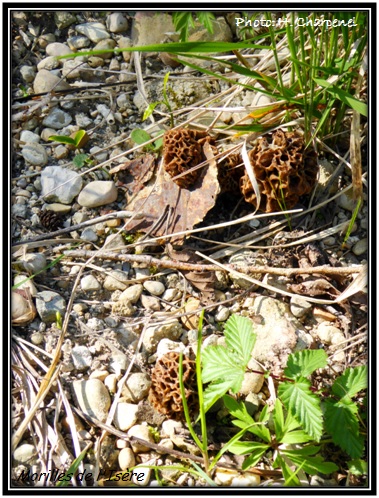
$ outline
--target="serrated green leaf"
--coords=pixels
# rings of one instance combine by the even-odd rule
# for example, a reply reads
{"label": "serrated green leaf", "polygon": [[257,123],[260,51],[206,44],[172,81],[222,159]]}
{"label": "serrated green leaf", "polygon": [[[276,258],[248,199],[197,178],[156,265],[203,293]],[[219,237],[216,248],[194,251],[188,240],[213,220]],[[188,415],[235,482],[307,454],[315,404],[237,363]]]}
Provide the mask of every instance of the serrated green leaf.
{"label": "serrated green leaf", "polygon": [[203,349],[202,356],[203,367],[202,376],[203,383],[206,383],[223,379],[228,380],[231,387],[243,380],[244,368],[240,363],[239,358],[229,350],[222,346],[209,346]]}
{"label": "serrated green leaf", "polygon": [[325,427],[327,432],[331,435],[333,442],[339,446],[350,455],[351,458],[358,458],[362,455],[364,447],[363,441],[359,434],[359,425],[357,417],[356,418],[357,406],[353,402],[345,398],[337,402],[332,400],[326,400],[324,404],[325,412]]}
{"label": "serrated green leaf", "polygon": [[227,392],[230,388],[230,384],[229,380],[224,381],[214,382],[207,387],[204,391],[203,395],[204,403],[204,408],[205,412],[208,411],[211,406]]}
{"label": "serrated green leaf", "polygon": [[367,476],[368,469],[367,462],[363,460],[359,459],[355,459],[348,462],[347,463],[349,470],[349,472],[353,474],[354,475],[361,475],[366,474]]}
{"label": "serrated green leaf", "polygon": [[302,430],[293,430],[295,431],[288,432],[284,434],[280,440],[280,443],[287,444],[300,444],[308,442],[313,440],[313,438],[304,431]]}
{"label": "serrated green leaf", "polygon": [[[319,473],[329,474],[338,470],[338,466],[331,462],[325,462],[322,457],[318,456],[305,456],[301,454],[296,450],[280,450],[281,454],[286,456],[294,463],[298,466],[301,466],[303,471],[311,475],[315,475]],[[316,448],[316,453],[320,449]]]}
{"label": "serrated green leaf", "polygon": [[314,371],[327,365],[327,356],[325,351],[320,349],[321,350],[305,350],[292,354],[290,354],[287,361],[287,365],[284,371],[285,376],[292,379],[295,379],[299,377],[307,377],[311,375]]}
{"label": "serrated green leaf", "polygon": [[320,405],[320,399],[310,391],[310,382],[306,379],[301,377],[294,383],[285,382],[280,384],[278,390],[278,394],[284,405],[291,413],[305,431],[317,441],[319,441],[321,437],[323,428],[322,419],[322,413]]}
{"label": "serrated green leaf", "polygon": [[257,423],[254,420],[247,411],[245,403],[235,401],[235,399],[228,395],[223,396],[223,401],[231,416],[236,418],[244,422],[248,425]]}
{"label": "serrated green leaf", "polygon": [[227,346],[236,352],[240,357],[245,367],[251,358],[251,354],[256,340],[256,335],[253,331],[252,321],[246,317],[233,314],[227,321],[225,325],[225,329],[224,333]]}
{"label": "serrated green leaf", "polygon": [[74,139],[68,136],[53,135],[48,137],[49,140],[58,142],[63,144],[67,144],[71,145],[76,146],[76,143]]}
{"label": "serrated green leaf", "polygon": [[254,450],[249,457],[246,458],[242,464],[242,470],[248,470],[251,466],[256,466],[269,447],[265,448],[267,449],[263,448]]}
{"label": "serrated green leaf", "polygon": [[278,441],[281,441],[284,431],[284,417],[282,405],[279,399],[276,399],[273,414],[273,418],[276,437]]}
{"label": "serrated green leaf", "polygon": [[360,391],[367,388],[367,366],[359,366],[361,367],[350,368],[346,369],[341,376],[337,378],[332,387],[332,392],[337,396],[341,398],[345,396],[351,397]]}

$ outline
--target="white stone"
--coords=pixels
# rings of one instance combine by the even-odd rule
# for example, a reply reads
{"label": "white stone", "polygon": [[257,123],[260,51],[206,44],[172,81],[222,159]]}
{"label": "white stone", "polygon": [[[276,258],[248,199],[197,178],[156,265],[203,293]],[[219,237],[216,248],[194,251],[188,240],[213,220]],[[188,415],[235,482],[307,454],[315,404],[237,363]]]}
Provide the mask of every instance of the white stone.
{"label": "white stone", "polygon": [[360,240],[355,244],[354,245],[352,249],[353,253],[357,256],[361,256],[361,255],[365,254],[368,248],[368,240],[367,238],[363,238]]}
{"label": "white stone", "polygon": [[28,130],[22,130],[20,134],[20,141],[25,142],[25,144],[30,143],[39,143],[40,141],[40,137],[39,135]]}
{"label": "white stone", "polygon": [[119,33],[127,30],[128,26],[128,22],[126,18],[119,12],[116,12],[109,15],[106,22],[106,25],[108,29],[111,33]]}
{"label": "white stone", "polygon": [[155,296],[159,296],[163,294],[165,290],[165,286],[161,283],[162,282],[149,280],[144,282],[143,287],[151,294]]}
{"label": "white stone", "polygon": [[[152,433],[147,425],[135,425],[128,430],[128,436],[133,436],[151,443],[154,443],[154,439]],[[133,441],[132,439],[130,443],[134,453],[138,453],[147,451],[151,448],[141,442]]]}
{"label": "white stone", "polygon": [[63,159],[67,157],[69,152],[67,148],[63,145],[59,145],[55,148],[54,153],[55,157],[59,160],[59,159]]}
{"label": "white stone", "polygon": [[47,70],[47,71],[51,71],[59,67],[60,66],[60,62],[59,61],[56,57],[52,56],[49,56],[42,59],[38,62],[37,67],[38,71]]}
{"label": "white stone", "polygon": [[80,194],[78,198],[78,202],[81,206],[93,208],[109,204],[116,201],[118,195],[118,191],[113,181],[93,181],[86,185]]}
{"label": "white stone", "polygon": [[160,309],[160,300],[156,297],[152,296],[148,296],[143,294],[141,296],[141,303],[144,308],[149,311],[159,311]]}
{"label": "white stone", "polygon": [[170,289],[166,289],[162,296],[162,299],[166,301],[171,302],[175,300],[176,298],[180,298],[181,296],[181,292],[176,288],[168,288]]}
{"label": "white stone", "polygon": [[13,455],[14,460],[19,464],[23,464],[29,466],[37,462],[38,458],[38,454],[36,449],[33,445],[25,443],[17,447],[14,452]]}
{"label": "white stone", "polygon": [[293,296],[290,301],[290,306],[291,312],[296,318],[300,318],[304,316],[312,310],[312,304],[302,298],[297,296]]}
{"label": "white stone", "polygon": [[229,318],[230,312],[228,308],[223,306],[220,306],[215,315],[215,320],[219,322],[223,322],[227,320]]}
{"label": "white stone", "polygon": [[131,448],[122,448],[120,452],[118,458],[119,465],[121,470],[127,470],[135,466],[135,459],[134,454]]}
{"label": "white stone", "polygon": [[37,273],[45,269],[47,265],[47,261],[45,256],[41,253],[28,253],[22,258],[24,268],[28,273],[33,274]]}
{"label": "white stone", "polygon": [[101,285],[96,278],[92,275],[85,275],[81,280],[80,284],[83,291],[94,291],[99,290],[101,289]]}
{"label": "white stone", "polygon": [[82,187],[82,179],[80,175],[74,171],[57,166],[50,166],[43,169],[41,176],[41,180],[42,190],[41,195],[47,202],[58,202],[64,204],[71,204],[72,200],[78,195]]}
{"label": "white stone", "polygon": [[123,300],[125,299],[129,300],[132,304],[134,304],[139,300],[141,295],[143,291],[143,287],[142,284],[136,284],[129,287],[123,291],[119,298],[119,300]]}
{"label": "white stone", "polygon": [[71,88],[68,83],[49,71],[45,69],[41,69],[37,74],[33,84],[34,92],[39,93],[50,92],[54,87],[54,90],[62,90]]}
{"label": "white stone", "polygon": [[105,385],[108,389],[111,394],[115,394],[117,390],[117,384],[118,376],[115,374],[110,374],[105,378],[104,383]]}
{"label": "white stone", "polygon": [[173,420],[174,419],[167,419],[169,420],[165,420],[162,424],[162,435],[167,436],[171,436],[176,434],[179,433],[183,426],[181,422]]}
{"label": "white stone", "polygon": [[48,44],[46,47],[46,54],[49,56],[61,56],[66,55],[73,54],[72,50],[66,45],[62,43],[56,42],[55,42]]}
{"label": "white stone", "polygon": [[137,472],[137,475],[133,475],[132,479],[133,483],[139,486],[147,486],[149,483],[151,475],[152,469],[148,467],[139,466],[134,469],[134,472]]}
{"label": "white stone", "polygon": [[43,119],[43,125],[58,130],[63,128],[71,123],[72,119],[71,115],[56,107],[51,110],[51,112]]}
{"label": "white stone", "polygon": [[138,405],[129,403],[118,403],[116,407],[114,418],[114,422],[117,428],[122,431],[125,431],[129,429],[137,422],[138,416]]}
{"label": "white stone", "polygon": [[85,370],[89,368],[91,366],[92,362],[92,356],[90,350],[85,346],[77,346],[72,349],[71,354],[75,368],[79,370]]}
{"label": "white stone", "polygon": [[82,231],[82,232],[80,236],[81,239],[90,242],[96,242],[98,239],[98,235],[94,232],[92,228],[88,227]]}
{"label": "white stone", "polygon": [[103,39],[109,38],[110,36],[108,32],[103,24],[98,22],[84,23],[86,24],[77,25],[75,28],[78,33],[87,36],[92,42],[96,43]]}
{"label": "white stone", "polygon": [[[124,272],[120,270],[111,270],[106,277],[103,285],[105,289],[110,291],[121,290],[125,290],[127,287],[127,283],[129,282],[129,278],[128,273]],[[121,300],[121,295],[119,299]]]}
{"label": "white stone", "polygon": [[339,337],[341,333],[341,330],[334,326],[329,324],[329,322],[322,322],[317,328],[317,334],[319,338],[323,343],[327,344],[331,344],[333,340],[333,336],[337,334]]}
{"label": "white stone", "polygon": [[250,487],[259,486],[260,482],[260,476],[252,474],[250,475],[247,474],[243,476],[234,477],[231,482],[231,487]]}
{"label": "white stone", "polygon": [[35,67],[34,66],[30,66],[24,65],[20,67],[20,71],[21,75],[25,82],[30,83],[32,83],[35,77],[36,73]]}
{"label": "white stone", "polygon": [[85,413],[96,418],[102,422],[106,420],[111,403],[111,399],[108,391],[103,383],[97,379],[90,379],[88,380],[77,380],[73,382],[73,388],[76,399],[80,409]]}
{"label": "white stone", "polygon": [[136,372],[131,374],[126,381],[122,389],[122,396],[126,401],[136,403],[147,397],[151,384],[150,376],[145,373]]}
{"label": "white stone", "polygon": [[80,71],[85,70],[83,69],[88,68],[88,64],[83,64],[83,59],[82,57],[78,57],[73,60],[66,60],[63,64],[62,72],[62,76],[68,79],[76,79],[80,78]]}
{"label": "white stone", "polygon": [[156,349],[160,340],[164,338],[175,340],[179,338],[183,331],[183,330],[178,320],[174,319],[166,323],[155,325],[147,328],[144,335],[143,340],[143,344],[147,352],[151,353],[155,352]]}
{"label": "white stone", "polygon": [[23,146],[21,153],[25,160],[27,162],[35,166],[43,166],[47,164],[48,160],[48,156],[46,151],[44,147],[37,143],[28,143]]}

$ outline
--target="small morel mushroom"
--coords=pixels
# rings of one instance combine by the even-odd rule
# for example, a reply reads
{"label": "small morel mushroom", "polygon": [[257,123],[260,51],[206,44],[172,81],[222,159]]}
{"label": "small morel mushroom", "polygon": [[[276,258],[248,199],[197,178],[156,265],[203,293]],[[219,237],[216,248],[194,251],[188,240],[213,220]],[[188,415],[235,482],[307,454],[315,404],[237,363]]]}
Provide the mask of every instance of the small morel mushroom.
{"label": "small morel mushroom", "polygon": [[226,192],[237,195],[241,194],[239,185],[241,177],[244,175],[244,167],[238,167],[242,162],[242,158],[241,154],[233,154],[229,154],[226,158],[222,159],[218,165],[218,179],[221,189],[221,193],[226,193]]}
{"label": "small morel mushroom", "polygon": [[163,145],[163,151],[164,167],[167,172],[172,178],[180,174],[188,171],[187,174],[177,179],[173,180],[180,188],[188,189],[199,179],[202,174],[202,169],[200,168],[193,171],[189,171],[196,166],[206,160],[203,150],[204,143],[207,142],[213,145],[215,141],[205,132],[180,128],[182,129],[170,130],[164,134]]}
{"label": "small morel mushroom", "polygon": [[53,211],[49,210],[43,210],[45,211],[40,211],[39,216],[40,222],[43,227],[50,231],[54,231],[58,229],[61,225],[62,221],[59,215]]}
{"label": "small morel mushroom", "polygon": [[[280,129],[273,133],[258,140],[257,145],[250,151],[248,155],[260,189],[261,198],[259,209],[265,212],[272,212],[291,209],[298,203],[299,197],[310,192],[314,186],[318,172],[317,156],[315,150],[305,150],[305,146],[303,136],[297,132],[285,132]],[[256,206],[257,202],[256,195],[247,173],[240,179],[240,187],[246,201]]]}
{"label": "small morel mushroom", "polygon": [[[156,410],[175,420],[179,420],[184,418],[184,414],[180,390],[179,375],[179,353],[171,352],[162,356],[157,362],[153,370],[151,379],[152,383],[149,393],[149,400]],[[194,414],[198,408],[195,362],[184,356],[183,357],[183,380],[187,402],[190,414]]]}

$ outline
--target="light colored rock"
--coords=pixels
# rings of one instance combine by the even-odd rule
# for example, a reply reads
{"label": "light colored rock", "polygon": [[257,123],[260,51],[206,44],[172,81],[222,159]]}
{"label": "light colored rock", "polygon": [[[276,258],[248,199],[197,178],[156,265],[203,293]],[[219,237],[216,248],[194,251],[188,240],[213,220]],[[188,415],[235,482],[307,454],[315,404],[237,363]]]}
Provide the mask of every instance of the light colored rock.
{"label": "light colored rock", "polygon": [[109,374],[110,373],[106,370],[94,370],[90,375],[90,379],[97,379],[101,381],[102,382],[104,382],[107,377]]}
{"label": "light colored rock", "polygon": [[34,92],[39,93],[50,92],[54,87],[54,90],[60,90],[71,89],[70,85],[56,75],[45,69],[41,69],[37,74],[33,84]]}
{"label": "light colored rock", "polygon": [[46,151],[44,147],[37,143],[28,143],[23,146],[21,153],[25,160],[27,162],[35,166],[43,166],[47,164],[48,160],[48,156]]}
{"label": "light colored rock", "polygon": [[337,202],[340,207],[348,211],[349,211],[353,212],[356,206],[356,202],[358,202],[353,199],[353,189],[349,189],[349,190],[339,196]]}
{"label": "light colored rock", "polygon": [[54,42],[49,44],[46,46],[46,54],[49,56],[54,56],[54,57],[66,55],[73,54],[73,52],[68,46],[63,43],[58,42]]}
{"label": "light colored rock", "polygon": [[[94,48],[94,50],[112,50],[116,47],[116,43],[113,39],[107,38],[109,39],[102,40],[98,42]],[[107,52],[109,53],[99,54],[98,56],[105,60],[108,60],[112,58],[114,54],[112,53],[114,52]]]}
{"label": "light colored rock", "polygon": [[54,107],[47,116],[43,119],[43,125],[58,130],[63,128],[71,123],[72,118],[69,114],[62,110],[56,107]]}
{"label": "light colored rock", "polygon": [[55,148],[54,153],[55,157],[59,160],[59,159],[63,159],[67,157],[69,152],[67,148],[63,145],[59,145]]}
{"label": "light colored rock", "polygon": [[102,422],[106,420],[111,403],[111,399],[108,391],[103,383],[97,379],[91,379],[87,380],[75,380],[73,383],[73,389],[76,400],[79,407],[82,411],[92,417],[94,417]]}
{"label": "light colored rock", "polygon": [[[128,37],[121,37],[118,41],[118,47],[121,48],[128,48],[132,46],[132,40]],[[121,53],[125,62],[129,63],[131,58],[131,52],[127,51],[125,51]]]}
{"label": "light colored rock", "polygon": [[90,227],[86,227],[82,232],[80,236],[81,239],[90,242],[96,242],[98,239],[98,237],[96,233]]}
{"label": "light colored rock", "polygon": [[260,476],[253,474],[247,474],[242,476],[234,477],[232,480],[230,486],[233,487],[242,487],[240,488],[248,487],[252,487],[259,486],[260,482]]}
{"label": "light colored rock", "polygon": [[123,448],[120,452],[118,458],[119,465],[121,470],[125,470],[130,469],[130,468],[135,466],[135,459],[134,454],[131,448]]}
{"label": "light colored rock", "polygon": [[67,43],[70,49],[75,52],[76,51],[87,47],[90,45],[90,41],[86,36],[80,35],[76,35],[78,36],[74,36],[67,39]]}
{"label": "light colored rock", "polygon": [[121,290],[125,290],[129,281],[128,273],[124,272],[120,270],[113,270],[108,273],[105,279],[103,285],[105,289],[110,291]]}
{"label": "light colored rock", "polygon": [[159,311],[161,307],[160,304],[160,300],[156,297],[152,296],[148,296],[143,294],[141,296],[141,303],[144,308],[149,311]]}
{"label": "light colored rock", "polygon": [[86,185],[81,192],[78,198],[78,202],[81,206],[93,208],[109,204],[117,200],[118,191],[113,181],[93,181]]}
{"label": "light colored rock", "polygon": [[66,311],[66,303],[64,299],[57,293],[50,291],[42,291],[37,294],[36,299],[36,308],[39,315],[42,321],[46,323],[52,323],[56,322],[57,318],[57,313],[59,313],[63,319]]}
{"label": "light colored rock", "polygon": [[36,70],[34,66],[30,66],[24,65],[20,67],[20,72],[22,77],[26,83],[32,83],[34,80],[36,74]]}
{"label": "light colored rock", "polygon": [[77,21],[76,16],[70,12],[68,11],[63,10],[61,11],[57,11],[54,13],[54,17],[56,25],[58,29],[63,29],[71,25]]}
{"label": "light colored rock", "polygon": [[84,291],[89,292],[99,290],[101,289],[101,285],[96,278],[92,275],[87,275],[82,278],[80,282],[81,288]]}
{"label": "light colored rock", "polygon": [[215,473],[215,483],[221,486],[230,486],[233,479],[234,478],[238,478],[240,474],[236,471],[224,469],[217,469]]}
{"label": "light colored rock", "polygon": [[42,253],[26,253],[22,260],[20,260],[23,267],[25,271],[26,271],[31,275],[39,272],[45,269],[47,265],[47,261],[45,257]]}
{"label": "light colored rock", "polygon": [[162,424],[162,435],[165,436],[169,436],[169,437],[176,434],[180,432],[180,431],[183,427],[183,424],[179,421],[178,421],[171,419],[167,419],[169,420],[165,420]]}
{"label": "light colored rock", "polygon": [[86,23],[78,25],[75,28],[78,33],[88,37],[93,43],[97,43],[101,40],[108,38],[111,38],[107,30],[103,24],[98,22],[89,22],[91,23]]}
{"label": "light colored rock", "polygon": [[357,256],[360,256],[366,253],[368,248],[368,240],[367,238],[363,238],[360,240],[355,244],[354,245],[352,249],[353,253]]}
{"label": "light colored rock", "polygon": [[88,69],[88,64],[83,64],[83,59],[82,57],[78,57],[72,60],[65,60],[63,64],[62,72],[62,76],[68,79],[72,79],[76,80],[81,77],[80,76],[80,72],[87,67]]}
{"label": "light colored rock", "polygon": [[151,384],[150,376],[145,373],[140,372],[130,374],[122,389],[122,396],[126,401],[136,403],[147,397]]}
{"label": "light colored rock", "polygon": [[49,56],[42,59],[38,62],[37,67],[38,71],[44,70],[51,71],[57,68],[61,65],[60,61],[55,57],[53,56]]}
{"label": "light colored rock", "polygon": [[63,215],[67,214],[71,211],[71,207],[72,206],[59,203],[50,203],[52,204],[47,204],[45,207],[46,210],[55,212],[55,213]]}
{"label": "light colored rock", "polygon": [[134,469],[135,474],[137,475],[133,475],[132,480],[133,483],[138,486],[147,486],[149,483],[151,476],[152,469],[148,467],[138,466]]}
{"label": "light colored rock", "polygon": [[14,463],[30,466],[38,461],[38,453],[36,449],[33,445],[25,443],[26,444],[22,444],[16,448],[13,454]]}
{"label": "light colored rock", "polygon": [[135,13],[132,29],[132,41],[134,46],[141,46],[163,42],[167,32],[174,32],[175,28],[172,22],[172,18],[169,14],[158,12],[151,12],[141,11]]}
{"label": "light colored rock", "polygon": [[215,315],[215,320],[219,322],[223,322],[227,320],[229,317],[230,313],[229,308],[228,308],[224,306],[220,306]]}
{"label": "light colored rock", "polygon": [[[133,436],[151,443],[155,443],[152,433],[147,425],[135,425],[128,430],[128,436]],[[132,440],[131,442],[131,446],[134,453],[139,453],[150,450],[150,447],[140,442]]]}
{"label": "light colored rock", "polygon": [[148,280],[143,283],[143,287],[151,294],[155,296],[159,296],[163,294],[165,290],[165,288],[164,284],[158,281],[157,281]]}
{"label": "light colored rock", "polygon": [[83,370],[87,370],[92,364],[92,355],[89,349],[85,346],[77,346],[72,349],[71,354],[75,368],[81,371]]}
{"label": "light colored rock", "polygon": [[105,385],[111,394],[115,394],[117,391],[117,384],[118,376],[115,374],[110,374],[105,378],[104,383]]}
{"label": "light colored rock", "polygon": [[181,342],[172,341],[172,340],[165,338],[164,338],[159,341],[159,342],[156,353],[158,359],[159,358],[166,354],[170,352],[184,352],[185,348],[184,344]]}
{"label": "light colored rock", "polygon": [[107,29],[112,33],[120,33],[126,31],[128,28],[128,22],[126,18],[119,12],[114,12],[108,16],[106,23]]}
{"label": "light colored rock", "polygon": [[40,141],[40,137],[39,135],[28,130],[22,130],[20,134],[20,140],[26,144],[29,143],[39,143]]}
{"label": "light colored rock", "polygon": [[29,277],[27,275],[17,274],[14,278],[14,285],[16,285],[20,283],[21,282],[25,282],[18,286],[18,289],[28,290],[29,291],[31,296],[36,296],[38,291],[33,281],[34,280],[28,280]]}
{"label": "light colored rock", "polygon": [[143,287],[142,284],[136,284],[129,287],[123,291],[119,298],[120,301],[125,299],[130,301],[133,304],[137,303],[137,302],[140,298],[143,291]]}
{"label": "light colored rock", "polygon": [[112,312],[114,315],[128,317],[133,316],[136,310],[136,308],[132,305],[130,301],[126,299],[124,299],[124,300],[116,302],[112,305]]}
{"label": "light colored rock", "polygon": [[340,329],[334,326],[327,322],[322,322],[317,328],[316,332],[321,342],[325,343],[326,344],[331,344],[333,340],[334,335],[337,335],[338,337],[342,334],[341,333]]}
{"label": "light colored rock", "polygon": [[[266,262],[265,258],[260,254],[248,249],[243,249],[230,256],[229,263],[235,265],[263,266]],[[231,274],[229,275],[234,284],[243,289],[249,289],[253,284],[249,281],[241,277]],[[262,274],[256,274],[250,274],[248,275],[257,280],[262,280]],[[258,286],[254,286],[253,289],[254,289]]]}
{"label": "light colored rock", "polygon": [[77,173],[71,170],[57,166],[45,167],[42,172],[41,179],[42,190],[41,195],[47,202],[58,202],[64,204],[70,204],[79,193],[82,187],[82,177]]}
{"label": "light colored rock", "polygon": [[173,340],[175,340],[179,338],[183,331],[183,330],[178,320],[174,319],[166,323],[152,326],[147,328],[144,335],[143,340],[143,345],[147,352],[151,353],[155,352],[159,342],[161,339],[166,338]]}
{"label": "light colored rock", "polygon": [[131,428],[137,422],[138,416],[138,405],[129,403],[118,403],[116,407],[114,418],[114,422],[117,428],[122,431],[125,431]]}
{"label": "light colored rock", "polygon": [[249,370],[254,370],[254,372],[245,372],[244,377],[241,388],[239,394],[246,396],[251,393],[259,393],[262,388],[265,379],[264,375],[261,375],[255,372],[264,372],[262,368],[253,358],[249,361],[248,366]]}
{"label": "light colored rock", "polygon": [[123,372],[125,372],[128,366],[128,361],[126,355],[121,353],[112,353],[109,364],[110,370],[110,371],[115,373],[116,375],[120,377]]}
{"label": "light colored rock", "polygon": [[290,301],[290,305],[291,313],[297,318],[301,318],[308,314],[312,309],[312,304],[300,297],[296,296],[293,296]]}
{"label": "light colored rock", "polygon": [[166,301],[171,302],[175,300],[176,299],[181,297],[181,293],[179,289],[175,288],[169,288],[171,289],[166,289],[162,296],[162,299]]}

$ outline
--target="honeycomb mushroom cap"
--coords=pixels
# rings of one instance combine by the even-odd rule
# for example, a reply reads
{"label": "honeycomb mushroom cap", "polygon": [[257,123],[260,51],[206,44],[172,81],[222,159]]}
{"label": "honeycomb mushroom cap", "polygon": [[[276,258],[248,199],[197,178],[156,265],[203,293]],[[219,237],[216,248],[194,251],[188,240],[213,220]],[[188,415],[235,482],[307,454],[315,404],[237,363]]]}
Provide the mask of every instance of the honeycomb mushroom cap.
{"label": "honeycomb mushroom cap", "polygon": [[[179,353],[171,352],[162,356],[157,362],[153,370],[151,379],[152,383],[149,393],[148,399],[157,411],[166,415],[170,418],[177,420],[184,418],[182,400],[180,391],[179,374]],[[198,408],[198,403],[196,377],[195,362],[184,356],[183,357],[183,380],[188,407],[190,413],[195,413]]]}
{"label": "honeycomb mushroom cap", "polygon": [[173,180],[179,187],[188,189],[199,179],[202,174],[202,168],[192,171],[188,171],[206,160],[203,151],[203,144],[207,142],[213,145],[214,141],[206,132],[179,128],[181,129],[170,130],[164,134],[163,145],[163,152],[164,168],[172,178],[184,172],[189,172],[180,178]]}
{"label": "honeycomb mushroom cap", "polygon": [[[318,169],[316,152],[312,150],[305,150],[305,146],[303,136],[297,132],[285,132],[279,129],[270,135],[259,139],[257,145],[250,151],[248,155],[260,189],[261,199],[259,207],[260,211],[271,212],[290,209],[296,205],[302,195],[308,194],[312,189],[315,183]],[[240,187],[246,201],[256,206],[257,202],[256,195],[247,173],[240,179]]]}

